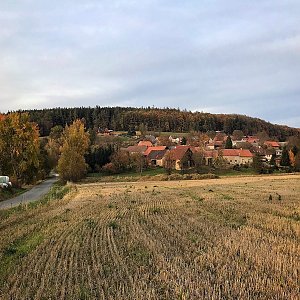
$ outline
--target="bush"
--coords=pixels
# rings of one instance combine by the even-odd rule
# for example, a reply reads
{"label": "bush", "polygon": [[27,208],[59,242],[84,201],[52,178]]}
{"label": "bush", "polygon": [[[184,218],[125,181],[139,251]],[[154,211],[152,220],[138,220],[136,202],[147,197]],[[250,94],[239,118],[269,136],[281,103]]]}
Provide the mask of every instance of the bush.
{"label": "bush", "polygon": [[168,176],[168,180],[172,181],[173,180],[183,180],[183,176],[179,174],[172,174]]}
{"label": "bush", "polygon": [[184,174],[183,176],[183,180],[189,180],[193,179],[193,175],[195,174]]}
{"label": "bush", "polygon": [[102,171],[109,174],[116,174],[117,172],[114,164],[112,163],[108,163],[106,164],[102,167]]}
{"label": "bush", "polygon": [[168,175],[162,174],[157,174],[159,175],[152,176],[152,178],[155,182],[155,180],[160,181],[167,181],[168,179]]}
{"label": "bush", "polygon": [[206,174],[201,174],[203,175],[197,174],[193,174],[192,179],[196,180],[209,179],[214,179],[221,178],[218,175],[210,173]]}

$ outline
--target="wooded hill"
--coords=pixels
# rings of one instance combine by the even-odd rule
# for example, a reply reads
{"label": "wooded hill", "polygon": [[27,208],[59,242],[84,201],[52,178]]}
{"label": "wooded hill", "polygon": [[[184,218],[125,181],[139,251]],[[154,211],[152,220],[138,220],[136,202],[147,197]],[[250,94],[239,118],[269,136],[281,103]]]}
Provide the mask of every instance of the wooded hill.
{"label": "wooded hill", "polygon": [[64,126],[79,118],[85,118],[87,128],[107,128],[120,131],[127,131],[131,128],[138,129],[140,125],[145,127],[150,131],[184,132],[195,131],[207,132],[208,131],[223,131],[229,135],[235,130],[242,130],[245,135],[251,135],[264,131],[271,137],[277,138],[278,140],[283,141],[290,136],[300,134],[300,129],[291,128],[287,126],[277,125],[272,124],[263,120],[242,115],[214,114],[199,112],[192,112],[184,110],[165,108],[161,109],[157,108],[107,107],[101,107],[97,106],[94,108],[88,107],[66,108],[57,108],[37,110],[28,110],[32,121],[38,123],[41,136],[47,136],[53,126],[58,125]]}

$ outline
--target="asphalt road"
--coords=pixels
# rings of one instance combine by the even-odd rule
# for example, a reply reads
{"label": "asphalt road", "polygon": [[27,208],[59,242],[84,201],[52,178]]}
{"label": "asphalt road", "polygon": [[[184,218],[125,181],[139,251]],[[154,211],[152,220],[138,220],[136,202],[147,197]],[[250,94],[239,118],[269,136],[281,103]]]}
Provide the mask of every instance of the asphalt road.
{"label": "asphalt road", "polygon": [[58,180],[58,177],[54,177],[47,180],[46,180],[39,184],[35,186],[30,190],[20,195],[10,199],[0,202],[0,209],[5,209],[17,206],[20,204],[23,204],[39,200],[39,199],[47,193],[55,182]]}

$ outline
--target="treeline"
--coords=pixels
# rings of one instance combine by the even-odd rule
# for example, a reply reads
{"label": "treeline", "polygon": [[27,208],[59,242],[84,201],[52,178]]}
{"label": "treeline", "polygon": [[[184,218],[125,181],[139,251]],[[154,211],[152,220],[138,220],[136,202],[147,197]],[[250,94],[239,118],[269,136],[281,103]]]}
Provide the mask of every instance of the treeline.
{"label": "treeline", "polygon": [[265,131],[271,137],[277,138],[280,141],[284,141],[287,137],[300,134],[300,130],[286,126],[275,125],[260,119],[241,115],[214,114],[199,112],[192,112],[184,110],[166,108],[162,109],[147,107],[147,108],[115,107],[101,107],[97,106],[94,108],[89,107],[69,108],[58,108],[38,110],[28,110],[31,120],[39,125],[40,132],[41,136],[47,136],[53,126],[60,125],[64,127],[66,124],[70,124],[77,119],[84,119],[86,128],[107,128],[120,131],[127,131],[131,128],[139,129],[141,125],[149,131],[160,131],[183,132],[198,131],[202,132],[213,131],[223,131],[228,134],[232,134],[233,130],[242,130],[246,135],[250,135]]}

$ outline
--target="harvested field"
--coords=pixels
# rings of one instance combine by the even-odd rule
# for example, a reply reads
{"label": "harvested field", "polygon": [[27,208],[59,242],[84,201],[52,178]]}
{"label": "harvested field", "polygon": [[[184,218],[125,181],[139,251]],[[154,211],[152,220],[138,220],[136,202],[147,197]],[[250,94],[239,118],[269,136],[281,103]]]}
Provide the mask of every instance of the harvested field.
{"label": "harvested field", "polygon": [[300,175],[286,176],[247,177],[194,181],[109,183],[81,184],[63,199],[32,208],[24,209],[11,214],[0,214],[0,299],[218,299],[300,299]]}

